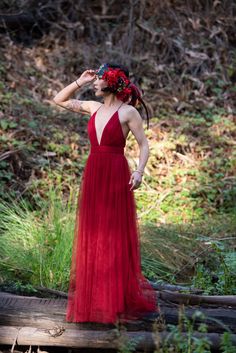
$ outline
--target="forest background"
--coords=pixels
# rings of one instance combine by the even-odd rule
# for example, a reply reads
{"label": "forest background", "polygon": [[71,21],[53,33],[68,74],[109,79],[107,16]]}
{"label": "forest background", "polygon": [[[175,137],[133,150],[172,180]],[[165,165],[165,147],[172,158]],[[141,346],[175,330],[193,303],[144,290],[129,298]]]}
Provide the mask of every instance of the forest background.
{"label": "forest background", "polygon": [[[66,291],[68,286],[71,250],[77,197],[82,173],[89,151],[89,145],[86,127],[89,117],[60,109],[52,103],[52,99],[59,90],[77,78],[86,68],[98,68],[102,62],[113,61],[130,67],[131,79],[142,88],[152,116],[148,131],[144,122],[145,131],[150,147],[150,157],[146,168],[142,186],[135,191],[141,239],[142,267],[144,274],[152,280],[176,283],[186,283],[200,287],[208,294],[236,294],[236,257],[235,253],[236,197],[236,141],[235,109],[236,101],[236,3],[232,0],[221,1],[199,0],[173,1],[135,0],[125,1],[103,0],[87,1],[60,0],[54,1],[18,0],[2,0],[0,6],[0,208],[0,282],[1,288],[32,292],[39,285]],[[132,170],[137,166],[139,153],[138,145],[133,136],[129,135],[126,147],[126,156]],[[80,99],[95,99],[91,87],[86,86],[74,96]]]}

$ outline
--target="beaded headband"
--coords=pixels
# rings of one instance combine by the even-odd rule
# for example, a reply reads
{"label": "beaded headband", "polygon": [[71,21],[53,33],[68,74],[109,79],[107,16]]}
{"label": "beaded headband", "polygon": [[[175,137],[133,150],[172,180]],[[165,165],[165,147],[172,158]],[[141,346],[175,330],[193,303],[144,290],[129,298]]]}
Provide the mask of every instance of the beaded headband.
{"label": "beaded headband", "polygon": [[105,71],[108,71],[109,67],[108,64],[102,64],[98,69],[97,71],[96,69],[96,73],[99,78],[103,78],[102,77]]}

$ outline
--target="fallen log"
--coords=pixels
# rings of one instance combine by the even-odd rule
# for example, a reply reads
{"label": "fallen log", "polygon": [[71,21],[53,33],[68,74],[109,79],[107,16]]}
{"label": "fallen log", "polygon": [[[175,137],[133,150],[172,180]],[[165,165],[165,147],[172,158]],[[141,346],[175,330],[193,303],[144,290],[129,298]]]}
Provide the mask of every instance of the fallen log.
{"label": "fallen log", "polygon": [[[45,308],[43,312],[31,311],[25,311],[6,309],[1,311],[0,325],[7,326],[32,326],[40,328],[51,328],[57,324],[62,326],[66,329],[76,327],[80,329],[93,329],[95,328],[101,330],[114,327],[114,324],[76,323],[65,322],[65,313],[58,313],[57,309],[48,308],[47,313]],[[209,332],[218,333],[222,333],[229,329],[232,333],[236,333],[236,314],[228,311],[218,311],[218,313],[209,310],[201,311],[204,317],[198,317],[195,321],[194,327],[197,329],[201,323],[206,323]],[[152,331],[153,326],[157,326],[160,330],[164,330],[167,324],[178,325],[179,317],[179,313],[177,308],[162,308],[161,316],[154,315],[153,318],[147,319],[131,320],[123,324],[128,331],[139,330]],[[191,320],[197,310],[186,308],[184,313],[185,317]]]}
{"label": "fallen log", "polygon": [[[89,323],[71,323],[65,321],[65,312],[67,299],[25,297],[4,293],[0,293],[0,344],[5,345],[11,344],[26,345],[39,345],[82,348],[102,348],[117,349],[131,341],[137,343],[137,350],[152,351],[158,348],[158,344],[166,339],[171,334],[166,331],[167,324],[177,325],[179,321],[179,308],[174,304],[167,304],[161,298],[159,301],[161,312],[161,316],[155,315],[137,320],[133,320],[117,325],[111,324]],[[190,320],[197,311],[201,311],[205,318],[198,317],[195,321],[194,328],[195,332],[193,337],[207,337],[211,343],[211,347],[218,350],[222,332],[229,330],[233,333],[232,338],[235,345],[236,343],[236,310],[229,308],[210,308],[188,307],[184,309],[184,316]],[[197,331],[198,327],[204,321],[208,327],[208,333],[202,335]],[[182,332],[183,338],[188,333]]]}
{"label": "fallen log", "polygon": [[[179,285],[173,285],[166,283],[161,283],[161,284],[149,281],[149,282],[155,290],[160,291],[166,290],[168,291],[172,291],[176,292],[177,291],[179,292],[184,291],[188,291],[191,293],[199,294],[203,293],[203,290],[196,288],[192,287],[188,287]],[[49,288],[41,286],[37,286],[35,289],[40,292],[45,293],[51,295],[55,295],[59,297],[67,298],[68,296],[69,295],[65,292]]]}
{"label": "fallen log", "polygon": [[[124,347],[129,343],[132,342],[136,345],[136,349],[148,351],[153,351],[159,348],[162,342],[167,339],[170,343],[173,339],[169,332],[144,332],[146,331],[132,332],[122,331],[115,329],[107,331],[86,331],[75,329],[68,329],[60,331],[59,327],[54,330],[41,329],[34,327],[16,327],[0,326],[0,343],[10,345],[16,344],[21,345],[37,345],[78,348],[117,349]],[[212,349],[219,349],[222,335],[214,333],[202,334],[195,331],[191,337],[208,339]],[[236,347],[236,335],[231,335],[232,342]],[[182,333],[183,338],[187,337],[187,333]]]}
{"label": "fallen log", "polygon": [[[64,326],[66,328],[70,328],[74,325],[82,329],[85,327],[90,327],[87,323],[83,325],[83,324],[65,322],[65,315],[67,300],[63,299],[48,298],[26,297],[12,295],[8,296],[5,294],[0,297],[0,325],[7,326],[32,326],[40,328],[48,327],[49,328],[57,323]],[[196,321],[196,328],[200,323],[205,322],[208,327],[208,332],[214,332],[221,333],[228,329],[235,333],[236,333],[236,310],[229,308],[184,307],[184,314],[189,320],[195,315],[196,311],[201,311],[203,317],[198,317]],[[177,325],[179,320],[179,307],[172,304],[167,304],[160,299],[159,302],[161,316],[155,313],[139,319],[140,320],[131,320],[124,325],[129,330],[153,330],[153,324],[156,324],[164,330],[164,326],[167,324]],[[104,329],[104,325],[100,323],[100,328]],[[91,328],[94,329],[94,323],[91,323]],[[99,328],[99,324],[95,327]]]}
{"label": "fallen log", "polygon": [[[179,304],[192,305],[210,304],[215,305],[236,307],[236,296],[231,295],[217,296],[211,296],[196,294],[187,294],[175,292],[177,291],[190,290],[194,293],[202,293],[201,289],[194,288],[190,288],[181,286],[177,286],[166,284],[162,285],[161,283],[160,285],[153,283],[151,283],[154,289],[158,290],[158,297],[165,301],[167,301]],[[61,297],[67,298],[67,293],[60,291],[43,287],[37,287],[38,290],[42,292],[55,295]]]}
{"label": "fallen log", "polygon": [[196,295],[179,293],[168,291],[160,291],[162,292],[158,292],[158,296],[163,300],[172,302],[180,304],[191,305],[209,304],[218,305],[223,305],[227,306],[236,307],[236,295],[214,296]]}
{"label": "fallen log", "polygon": [[42,286],[38,286],[37,288],[36,286],[36,290],[40,291],[38,292],[48,293],[46,294],[51,294],[61,297],[67,298],[68,296],[69,295],[65,292],[53,289],[47,288]]}
{"label": "fallen log", "polygon": [[174,285],[167,283],[161,283],[161,284],[149,281],[149,282],[155,290],[160,291],[166,290],[168,291],[172,291],[176,292],[177,291],[179,292],[184,291],[188,291],[191,293],[200,294],[204,292],[202,289],[194,288],[195,287],[190,287],[179,285]]}

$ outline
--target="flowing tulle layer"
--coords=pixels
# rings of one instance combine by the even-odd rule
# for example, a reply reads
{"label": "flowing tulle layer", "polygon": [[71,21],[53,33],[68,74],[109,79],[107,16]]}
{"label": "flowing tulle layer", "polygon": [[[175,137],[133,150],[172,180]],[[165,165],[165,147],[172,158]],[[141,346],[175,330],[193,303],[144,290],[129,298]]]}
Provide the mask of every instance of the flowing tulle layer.
{"label": "flowing tulle layer", "polygon": [[136,215],[135,200],[129,184],[130,172],[126,158],[119,150],[96,148],[89,156],[83,174],[79,192],[72,257],[66,320],[72,322],[90,322],[113,323],[120,319],[138,318],[148,313],[157,311],[156,296],[155,291],[141,273],[139,243],[140,239]]}

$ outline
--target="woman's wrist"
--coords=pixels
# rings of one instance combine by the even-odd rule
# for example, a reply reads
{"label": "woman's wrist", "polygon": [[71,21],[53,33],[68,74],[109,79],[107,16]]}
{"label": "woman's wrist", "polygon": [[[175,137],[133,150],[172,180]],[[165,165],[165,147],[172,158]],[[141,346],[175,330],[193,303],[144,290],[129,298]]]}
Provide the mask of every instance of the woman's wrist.
{"label": "woman's wrist", "polygon": [[138,170],[134,170],[134,172],[136,172],[140,174],[141,176],[145,173],[144,172],[143,170],[136,169]]}
{"label": "woman's wrist", "polygon": [[79,87],[79,90],[82,86],[78,81],[78,80],[73,81],[76,83],[78,89]]}

